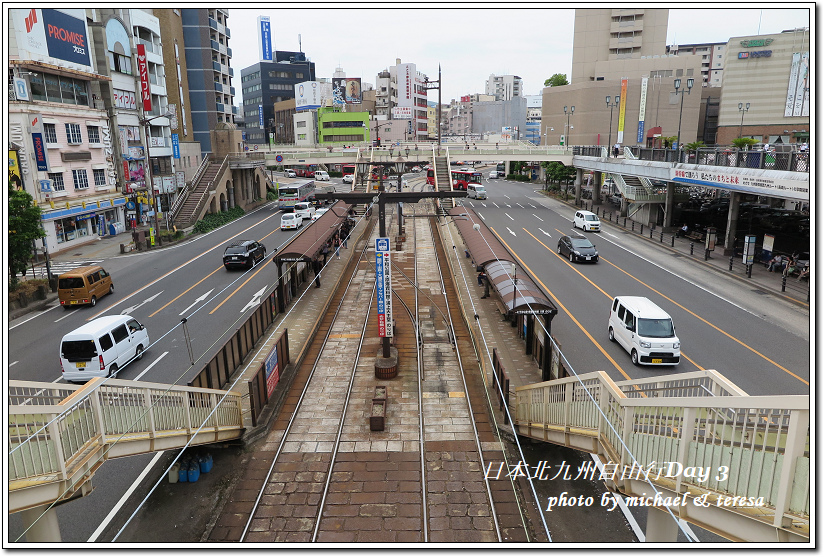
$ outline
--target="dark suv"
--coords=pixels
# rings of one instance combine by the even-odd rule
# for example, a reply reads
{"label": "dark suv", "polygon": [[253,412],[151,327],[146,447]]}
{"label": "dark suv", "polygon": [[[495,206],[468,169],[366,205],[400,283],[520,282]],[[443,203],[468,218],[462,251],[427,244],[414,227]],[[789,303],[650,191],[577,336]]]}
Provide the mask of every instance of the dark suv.
{"label": "dark suv", "polygon": [[233,243],[226,248],[223,255],[223,263],[227,270],[236,267],[246,267],[251,268],[258,262],[265,258],[266,250],[265,246],[257,241],[247,240]]}

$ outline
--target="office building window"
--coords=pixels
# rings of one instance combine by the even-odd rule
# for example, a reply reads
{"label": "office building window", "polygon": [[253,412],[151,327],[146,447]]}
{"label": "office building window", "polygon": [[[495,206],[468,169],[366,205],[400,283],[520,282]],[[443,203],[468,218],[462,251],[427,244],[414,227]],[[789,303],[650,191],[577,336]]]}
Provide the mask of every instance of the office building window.
{"label": "office building window", "polygon": [[67,140],[68,143],[74,145],[82,143],[82,138],[79,124],[66,123],[65,125]]}
{"label": "office building window", "polygon": [[89,186],[88,181],[86,169],[76,169],[72,171],[73,179],[73,183],[75,190],[88,189]]}

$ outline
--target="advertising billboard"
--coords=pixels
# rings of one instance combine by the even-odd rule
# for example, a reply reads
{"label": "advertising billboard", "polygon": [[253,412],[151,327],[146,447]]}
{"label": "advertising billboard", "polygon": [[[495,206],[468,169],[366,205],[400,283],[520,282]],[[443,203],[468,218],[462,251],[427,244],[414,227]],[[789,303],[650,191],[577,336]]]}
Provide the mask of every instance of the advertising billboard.
{"label": "advertising billboard", "polygon": [[56,65],[75,64],[85,71],[94,72],[91,65],[85,9],[33,9],[12,9],[12,19],[17,32],[19,53],[19,57],[33,59]]}
{"label": "advertising billboard", "polygon": [[301,111],[317,109],[321,106],[321,96],[319,83],[316,81],[306,81],[295,85],[295,107],[296,111]]}
{"label": "advertising billboard", "polygon": [[342,106],[346,104],[345,99],[346,82],[345,78],[332,78],[332,92],[333,106]]}
{"label": "advertising billboard", "polygon": [[347,104],[361,104],[361,78],[346,78],[345,100]]}
{"label": "advertising billboard", "polygon": [[416,72],[416,64],[407,63],[405,64],[398,64],[397,69],[398,97],[397,105],[404,107],[414,107],[414,101],[415,82]]}
{"label": "advertising billboard", "polygon": [[151,95],[149,78],[148,63],[145,50],[145,45],[141,44],[137,44],[137,63],[140,79],[141,98],[144,112],[151,112],[152,108],[151,101]]}
{"label": "advertising billboard", "polygon": [[22,178],[22,174],[18,160],[18,152],[14,150],[8,150],[8,162],[9,184],[16,190],[24,190],[24,183]]}
{"label": "advertising billboard", "polygon": [[392,107],[392,119],[413,119],[412,109],[411,107]]}
{"label": "advertising billboard", "polygon": [[646,104],[648,92],[648,77],[643,77],[641,81],[641,94],[640,98],[638,130],[636,143],[643,144],[644,139],[645,117]]}
{"label": "advertising billboard", "polygon": [[809,95],[810,67],[809,52],[795,52],[792,56],[786,104],[784,116],[788,117],[809,116]]}
{"label": "advertising billboard", "polygon": [[621,83],[621,95],[618,119],[618,128],[617,143],[622,144],[624,141],[624,131],[626,111],[627,92],[628,82],[628,78],[622,78]]}
{"label": "advertising billboard", "polygon": [[259,60],[262,61],[269,62],[273,61],[272,52],[272,43],[270,17],[268,16],[258,16],[257,18],[259,35]]}

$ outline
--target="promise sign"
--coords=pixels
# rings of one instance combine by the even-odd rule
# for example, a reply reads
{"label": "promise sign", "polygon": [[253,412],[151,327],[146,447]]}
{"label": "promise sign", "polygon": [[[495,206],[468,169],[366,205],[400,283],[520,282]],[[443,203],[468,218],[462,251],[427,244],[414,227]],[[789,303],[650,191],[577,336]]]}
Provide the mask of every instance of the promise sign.
{"label": "promise sign", "polygon": [[149,80],[148,63],[146,58],[145,45],[141,44],[137,44],[137,63],[140,77],[141,87],[141,96],[143,103],[144,112],[151,112],[152,107],[151,102],[150,84]]}

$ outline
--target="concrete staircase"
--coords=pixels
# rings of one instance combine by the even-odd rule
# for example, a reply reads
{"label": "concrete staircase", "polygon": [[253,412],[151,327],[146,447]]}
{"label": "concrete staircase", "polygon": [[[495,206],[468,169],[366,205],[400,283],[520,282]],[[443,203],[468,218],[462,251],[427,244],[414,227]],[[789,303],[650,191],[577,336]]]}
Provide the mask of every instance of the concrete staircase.
{"label": "concrete staircase", "polygon": [[181,206],[174,215],[174,224],[178,229],[190,227],[195,224],[201,216],[207,201],[209,191],[214,191],[214,186],[220,179],[223,173],[228,169],[227,161],[225,158],[222,163],[210,162],[199,178],[187,192],[186,197]]}

